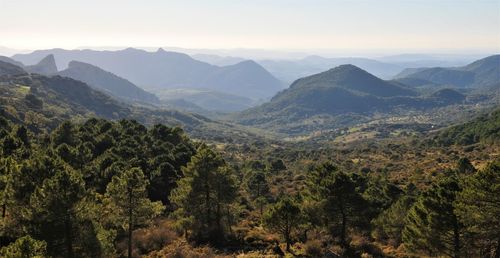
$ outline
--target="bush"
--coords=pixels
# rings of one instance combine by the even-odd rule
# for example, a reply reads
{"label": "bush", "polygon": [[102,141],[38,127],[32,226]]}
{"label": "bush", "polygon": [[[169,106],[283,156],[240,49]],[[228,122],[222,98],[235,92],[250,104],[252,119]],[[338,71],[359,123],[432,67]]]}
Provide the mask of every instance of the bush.
{"label": "bush", "polygon": [[169,221],[161,221],[150,227],[134,231],[133,235],[134,241],[134,253],[138,255],[143,255],[151,252],[157,250],[161,250],[163,247],[172,243],[180,236],[174,231],[172,223]]}
{"label": "bush", "polygon": [[322,257],[323,255],[323,250],[321,244],[322,243],[318,240],[309,240],[305,245],[305,251],[307,256],[314,257]]}

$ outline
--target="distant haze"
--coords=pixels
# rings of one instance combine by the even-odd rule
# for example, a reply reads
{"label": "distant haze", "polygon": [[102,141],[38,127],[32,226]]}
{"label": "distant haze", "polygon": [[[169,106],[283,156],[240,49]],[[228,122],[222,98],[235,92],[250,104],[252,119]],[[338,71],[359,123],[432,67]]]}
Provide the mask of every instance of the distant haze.
{"label": "distant haze", "polygon": [[376,1],[372,0],[254,0],[250,1],[218,0],[167,1],[161,0],[135,1],[113,0],[99,1],[95,0],[75,1],[53,0],[48,1],[22,0],[0,0],[0,30],[2,34],[0,45],[14,49],[73,48],[84,46],[136,46],[180,46],[188,48],[231,49],[237,48],[305,51],[309,53],[327,52],[348,53],[393,52],[457,52],[461,51],[478,52],[500,52],[500,0],[415,0],[411,1],[393,0]]}

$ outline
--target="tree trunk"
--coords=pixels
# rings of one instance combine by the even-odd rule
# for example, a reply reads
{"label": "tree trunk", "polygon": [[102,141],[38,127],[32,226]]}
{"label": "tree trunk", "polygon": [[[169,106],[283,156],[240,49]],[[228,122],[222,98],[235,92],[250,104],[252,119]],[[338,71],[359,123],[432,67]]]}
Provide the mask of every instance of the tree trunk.
{"label": "tree trunk", "polygon": [[289,252],[290,250],[290,241],[291,243],[289,233],[288,231],[285,235],[286,247],[286,251]]}
{"label": "tree trunk", "polygon": [[5,218],[6,214],[6,204],[3,204],[2,207],[2,218]]}
{"label": "tree trunk", "polygon": [[457,221],[455,221],[454,226],[454,231],[453,229],[454,237],[454,241],[453,239],[454,247],[454,258],[459,258],[460,256],[460,247],[461,249],[460,242],[460,237],[459,226]]}
{"label": "tree trunk", "polygon": [[72,224],[69,212],[67,215],[66,213],[65,224],[65,240],[67,255],[68,258],[73,258],[72,239]]}
{"label": "tree trunk", "polygon": [[498,239],[497,242],[497,244],[494,256],[496,258],[500,258],[500,239]]}
{"label": "tree trunk", "polygon": [[129,205],[128,214],[129,218],[128,219],[128,258],[131,258],[132,256],[132,241],[133,223],[132,218],[133,220],[132,205],[132,191],[129,191]]}
{"label": "tree trunk", "polygon": [[346,216],[343,210],[341,210],[342,221],[341,222],[341,244],[344,248],[345,247],[347,246],[346,235]]}

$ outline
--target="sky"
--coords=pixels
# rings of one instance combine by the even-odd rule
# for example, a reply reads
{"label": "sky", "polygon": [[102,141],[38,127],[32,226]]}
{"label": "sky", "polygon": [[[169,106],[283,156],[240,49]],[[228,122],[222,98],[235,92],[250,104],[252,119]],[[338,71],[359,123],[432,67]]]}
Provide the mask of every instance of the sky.
{"label": "sky", "polygon": [[240,48],[286,50],[324,50],[353,51],[388,50],[431,52],[489,51],[500,52],[500,0],[84,0],[0,0],[0,46],[17,49],[74,48],[85,46],[116,46],[139,47],[173,46],[187,48],[228,49]]}

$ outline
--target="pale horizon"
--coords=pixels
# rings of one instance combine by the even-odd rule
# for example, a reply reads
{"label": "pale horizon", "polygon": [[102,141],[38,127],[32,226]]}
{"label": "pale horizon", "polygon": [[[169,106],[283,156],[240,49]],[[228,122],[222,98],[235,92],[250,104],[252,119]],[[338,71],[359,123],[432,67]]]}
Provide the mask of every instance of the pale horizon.
{"label": "pale horizon", "polygon": [[111,0],[107,1],[71,1],[71,4],[60,0],[44,1],[14,0],[0,0],[0,7],[4,12],[0,17],[2,32],[0,46],[14,49],[29,50],[56,48],[73,49],[85,46],[121,46],[142,48],[149,47],[175,46],[180,48],[214,50],[256,49],[288,52],[329,53],[391,54],[414,53],[491,53],[500,52],[500,1],[477,0],[443,1],[420,0],[416,1],[396,1],[392,0],[374,3],[370,0],[338,1],[316,0],[312,1],[284,0],[231,1],[227,0],[205,1],[151,1],[146,5],[140,2]]}

